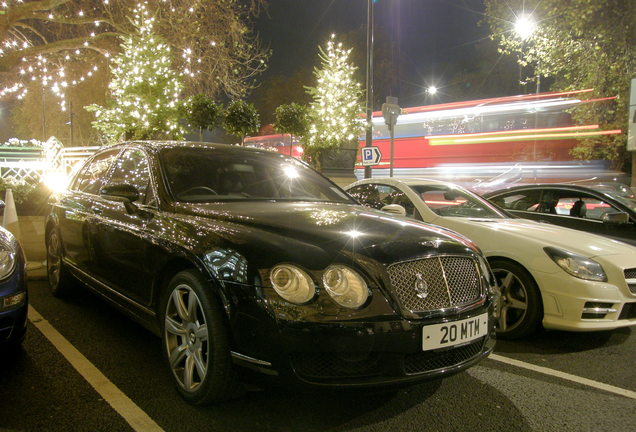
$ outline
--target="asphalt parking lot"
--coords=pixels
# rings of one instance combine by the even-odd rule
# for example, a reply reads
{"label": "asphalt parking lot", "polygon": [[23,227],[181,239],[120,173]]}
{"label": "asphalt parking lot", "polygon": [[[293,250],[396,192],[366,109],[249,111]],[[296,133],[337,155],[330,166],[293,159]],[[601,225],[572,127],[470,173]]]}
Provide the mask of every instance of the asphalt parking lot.
{"label": "asphalt parking lot", "polygon": [[523,341],[499,341],[494,356],[467,371],[444,380],[420,384],[392,392],[322,392],[300,393],[284,388],[256,388],[240,399],[215,406],[194,407],[183,402],[172,386],[168,371],[162,361],[159,340],[89,292],[80,291],[67,300],[54,299],[47,291],[46,281],[35,280],[30,283],[31,310],[28,336],[21,351],[14,355],[3,353],[0,359],[0,429],[23,431],[117,431],[134,430],[195,431],[428,431],[620,431],[633,430],[636,419],[636,375],[633,368],[636,355],[636,328],[594,333],[545,332]]}

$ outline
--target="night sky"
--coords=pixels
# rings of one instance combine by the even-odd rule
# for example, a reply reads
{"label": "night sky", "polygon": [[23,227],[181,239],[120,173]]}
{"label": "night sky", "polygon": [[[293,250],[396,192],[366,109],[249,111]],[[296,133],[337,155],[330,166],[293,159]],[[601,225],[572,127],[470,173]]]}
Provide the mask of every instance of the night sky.
{"label": "night sky", "polygon": [[[475,43],[486,38],[488,32],[487,25],[478,26],[483,14],[483,0],[376,0],[374,6],[376,43],[380,43],[379,37],[388,38],[390,63],[394,73],[389,88],[393,96],[398,96],[400,105],[405,107],[448,101],[443,89],[453,64],[475,57]],[[324,44],[331,33],[344,34],[359,30],[366,41],[367,0],[269,0],[269,6],[255,22],[255,29],[263,44],[273,50],[266,72],[256,79],[263,85],[267,85],[267,79],[274,75],[291,74],[303,66],[318,64],[317,47]],[[0,103],[0,139],[5,140],[14,135],[7,121],[8,113],[7,106]],[[427,99],[424,90],[431,83],[441,88],[441,93],[433,99]],[[376,84],[376,94],[383,102],[385,95],[380,93]],[[308,81],[307,86],[316,84]]]}
{"label": "night sky", "polygon": [[[385,28],[383,35],[390,38],[391,60],[395,73],[390,92],[399,97],[401,106],[421,105],[425,103],[424,89],[431,83],[443,88],[448,65],[460,59],[470,58],[474,53],[475,43],[487,37],[488,29],[486,25],[477,25],[483,16],[483,0],[377,0],[374,5],[375,29]],[[367,0],[271,0],[269,8],[257,21],[256,30],[264,44],[273,50],[268,71],[260,77],[264,80],[271,75],[292,72],[304,63],[317,63],[317,46],[324,43],[331,33],[342,34],[358,29],[366,32]]]}

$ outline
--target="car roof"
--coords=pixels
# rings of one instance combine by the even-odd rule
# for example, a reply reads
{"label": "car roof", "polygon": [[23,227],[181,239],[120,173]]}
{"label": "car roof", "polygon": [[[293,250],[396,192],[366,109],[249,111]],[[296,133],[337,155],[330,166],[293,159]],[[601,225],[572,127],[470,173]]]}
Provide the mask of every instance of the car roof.
{"label": "car roof", "polygon": [[408,186],[425,185],[441,185],[451,187],[459,187],[463,188],[463,186],[458,185],[451,182],[447,182],[435,179],[423,178],[412,178],[378,177],[372,177],[374,178],[359,180],[353,184],[359,184],[372,183],[376,181],[384,182],[390,184],[403,184]]}
{"label": "car roof", "polygon": [[242,152],[254,152],[262,154],[269,154],[278,155],[279,153],[263,149],[230,144],[193,141],[159,140],[136,140],[132,141],[126,141],[107,148],[141,147],[149,151],[156,152],[163,149],[170,148],[213,148],[222,149],[226,151],[241,153]]}
{"label": "car roof", "polygon": [[511,192],[519,190],[540,188],[545,189],[564,189],[575,190],[583,192],[594,192],[604,194],[604,191],[600,191],[589,185],[585,185],[561,183],[526,183],[498,189],[493,191],[485,192],[483,196],[492,196],[507,192]]}

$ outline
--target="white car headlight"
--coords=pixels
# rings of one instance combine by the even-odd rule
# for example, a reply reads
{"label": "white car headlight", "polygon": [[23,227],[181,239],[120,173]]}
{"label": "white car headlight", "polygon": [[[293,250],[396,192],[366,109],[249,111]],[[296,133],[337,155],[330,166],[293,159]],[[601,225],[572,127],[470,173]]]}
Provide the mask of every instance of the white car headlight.
{"label": "white car headlight", "polygon": [[369,291],[365,281],[358,273],[346,267],[339,265],[332,265],[327,268],[322,278],[325,289],[335,302],[342,306],[350,308],[357,308],[363,305],[366,301],[369,295]]}
{"label": "white car headlight", "polygon": [[301,269],[295,266],[286,264],[282,264],[274,267],[270,274],[270,280],[275,291],[283,298],[291,303],[300,304],[306,303],[315,296],[315,286],[310,276]]}
{"label": "white car headlight", "polygon": [[552,260],[556,263],[565,271],[571,275],[580,279],[605,282],[607,281],[607,277],[600,263],[581,255],[552,247],[546,247],[544,250]]}
{"label": "white car headlight", "polygon": [[8,245],[3,242],[0,242],[0,279],[4,279],[6,277],[11,274],[15,266],[16,260],[16,251],[12,246]]}

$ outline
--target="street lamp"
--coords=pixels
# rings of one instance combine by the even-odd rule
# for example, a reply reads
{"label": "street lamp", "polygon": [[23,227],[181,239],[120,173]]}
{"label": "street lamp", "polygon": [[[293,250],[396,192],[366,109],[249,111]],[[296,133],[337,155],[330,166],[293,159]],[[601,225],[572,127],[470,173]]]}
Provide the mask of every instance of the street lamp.
{"label": "street lamp", "polygon": [[520,15],[517,19],[515,23],[514,29],[517,35],[523,40],[527,40],[533,34],[536,29],[536,23],[532,16]]}
{"label": "street lamp", "polygon": [[[523,43],[532,36],[536,29],[536,23],[531,15],[530,16],[522,14],[517,19],[515,23],[514,29],[516,33],[522,41],[522,51],[523,49]],[[533,161],[537,161],[537,151],[536,149],[537,143],[536,138],[533,141]],[[537,95],[540,91],[540,76],[537,72],[536,78],[537,85],[536,90]],[[538,114],[535,110],[534,117],[534,129],[537,129],[538,125]],[[520,65],[520,76],[521,74],[521,63]],[[520,80],[521,82],[521,75]]]}
{"label": "street lamp", "polygon": [[[532,15],[521,14],[517,18],[514,25],[514,30],[517,36],[521,39],[522,43],[522,51],[523,49],[523,43],[531,37],[535,32],[537,28],[537,25]],[[540,76],[537,72],[536,79],[537,84],[536,91],[537,95],[540,91]],[[521,64],[520,66],[520,76],[521,74]],[[521,82],[521,75],[520,80]]]}
{"label": "street lamp", "polygon": [[432,85],[428,87],[426,91],[429,95],[436,95],[438,90],[438,88],[434,85]]}

